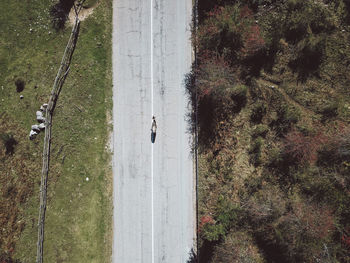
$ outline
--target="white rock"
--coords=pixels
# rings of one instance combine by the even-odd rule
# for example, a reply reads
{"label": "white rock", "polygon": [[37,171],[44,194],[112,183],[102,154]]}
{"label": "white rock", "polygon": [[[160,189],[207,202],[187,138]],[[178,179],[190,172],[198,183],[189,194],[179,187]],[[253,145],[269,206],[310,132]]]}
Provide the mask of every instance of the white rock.
{"label": "white rock", "polygon": [[32,125],[31,128],[31,130],[36,132],[39,133],[40,131],[39,125]]}
{"label": "white rock", "polygon": [[20,99],[23,99],[25,97],[22,95],[20,95]]}
{"label": "white rock", "polygon": [[29,135],[29,139],[32,140],[35,138],[38,133],[35,131],[31,130]]}
{"label": "white rock", "polygon": [[89,179],[90,178],[86,177],[86,181],[89,181]]}
{"label": "white rock", "polygon": [[42,116],[37,116],[37,121],[40,123],[44,123],[46,119]]}
{"label": "white rock", "polygon": [[42,111],[36,111],[36,116],[38,117],[42,117],[43,115]]}
{"label": "white rock", "polygon": [[41,130],[45,129],[45,123],[40,123],[38,126],[39,129]]}

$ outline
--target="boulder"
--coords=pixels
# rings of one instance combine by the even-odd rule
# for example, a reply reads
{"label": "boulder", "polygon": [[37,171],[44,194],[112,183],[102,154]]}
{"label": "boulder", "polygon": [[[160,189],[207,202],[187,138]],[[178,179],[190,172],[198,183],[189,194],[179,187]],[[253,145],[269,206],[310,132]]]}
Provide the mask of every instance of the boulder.
{"label": "boulder", "polygon": [[40,130],[44,130],[45,128],[45,123],[40,123],[38,126],[38,127]]}
{"label": "boulder", "polygon": [[36,131],[32,130],[31,130],[29,135],[29,139],[32,140],[35,138],[38,133]]}
{"label": "boulder", "polygon": [[39,125],[32,125],[31,128],[31,130],[36,132],[39,133],[40,131]]}
{"label": "boulder", "polygon": [[45,119],[46,121],[45,117],[41,116],[37,116],[37,121],[40,123],[45,123]]}

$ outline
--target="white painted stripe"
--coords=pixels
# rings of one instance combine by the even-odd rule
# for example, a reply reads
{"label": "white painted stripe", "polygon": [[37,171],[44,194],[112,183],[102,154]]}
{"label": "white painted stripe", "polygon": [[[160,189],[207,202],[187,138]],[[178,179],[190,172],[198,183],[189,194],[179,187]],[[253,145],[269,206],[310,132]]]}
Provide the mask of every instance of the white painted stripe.
{"label": "white painted stripe", "polygon": [[[152,142],[151,144],[151,239],[152,245],[151,243],[152,251],[152,263],[154,263],[154,194],[153,183],[154,185],[153,178],[153,169],[154,171],[153,157],[154,147],[153,149],[154,144]],[[151,21],[150,26],[151,26],[150,35],[151,39],[150,44],[151,50],[150,54],[151,58],[150,60],[151,66],[150,70],[151,78],[150,77],[151,85],[151,111],[152,117],[154,113],[153,102],[153,0],[150,0],[150,9],[151,7],[150,13],[150,17]]]}

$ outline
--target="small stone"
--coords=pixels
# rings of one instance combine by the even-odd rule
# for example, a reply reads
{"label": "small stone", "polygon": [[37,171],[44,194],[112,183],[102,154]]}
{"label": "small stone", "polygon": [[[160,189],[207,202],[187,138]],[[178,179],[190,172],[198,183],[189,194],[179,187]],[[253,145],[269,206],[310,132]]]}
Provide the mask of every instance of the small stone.
{"label": "small stone", "polygon": [[89,181],[89,179],[90,178],[86,177],[86,181]]}
{"label": "small stone", "polygon": [[32,125],[31,128],[32,130],[38,133],[40,132],[40,130],[39,125]]}
{"label": "small stone", "polygon": [[20,95],[20,99],[23,99],[25,97],[22,95]]}
{"label": "small stone", "polygon": [[45,123],[46,120],[45,117],[41,116],[37,116],[37,121],[40,123]]}
{"label": "small stone", "polygon": [[38,133],[32,130],[31,130],[29,135],[29,139],[32,140],[33,140]]}
{"label": "small stone", "polygon": [[40,123],[38,126],[38,127],[40,130],[44,130],[45,128],[45,123]]}

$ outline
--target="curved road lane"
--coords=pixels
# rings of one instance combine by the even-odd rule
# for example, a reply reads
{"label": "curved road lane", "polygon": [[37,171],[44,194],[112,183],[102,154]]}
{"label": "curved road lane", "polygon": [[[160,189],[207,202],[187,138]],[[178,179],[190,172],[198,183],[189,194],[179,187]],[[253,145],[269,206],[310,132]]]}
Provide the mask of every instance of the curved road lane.
{"label": "curved road lane", "polygon": [[[170,263],[174,262],[185,263],[194,244],[195,230],[195,204],[193,162],[190,151],[191,137],[187,132],[186,115],[189,109],[189,102],[186,97],[183,84],[185,75],[190,70],[191,58],[190,28],[192,9],[192,0],[113,0],[113,115],[114,131],[113,135],[114,215],[113,263],[162,262]],[[155,144],[151,143],[150,132],[152,115],[156,116],[158,129]]]}

